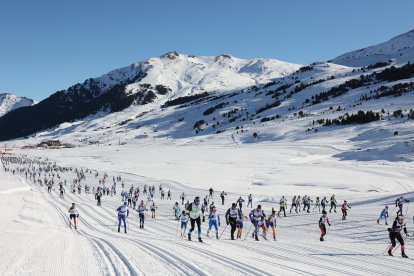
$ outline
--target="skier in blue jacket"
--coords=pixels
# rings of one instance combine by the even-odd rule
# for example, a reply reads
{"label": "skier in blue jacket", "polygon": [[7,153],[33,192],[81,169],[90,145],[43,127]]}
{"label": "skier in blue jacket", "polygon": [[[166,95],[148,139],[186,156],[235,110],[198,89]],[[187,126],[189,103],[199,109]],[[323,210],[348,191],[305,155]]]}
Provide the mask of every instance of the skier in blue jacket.
{"label": "skier in blue jacket", "polygon": [[382,211],[378,220],[377,221],[378,225],[379,224],[380,220],[384,219],[385,221],[385,225],[388,225],[387,221],[388,215],[389,217],[388,210],[388,206],[385,206],[385,207]]}
{"label": "skier in blue jacket", "polygon": [[220,217],[218,213],[217,212],[216,207],[213,207],[212,212],[211,211],[208,217],[209,221],[209,228],[207,232],[207,237],[209,234],[209,232],[212,228],[214,226],[216,233],[216,239],[218,239],[219,238],[218,233],[218,226],[220,226]]}
{"label": "skier in blue jacket", "polygon": [[124,232],[127,233],[126,216],[127,218],[129,214],[128,205],[127,207],[127,202],[123,202],[125,203],[121,206],[117,208],[118,216],[118,232],[120,232],[121,221],[123,221],[124,227]]}

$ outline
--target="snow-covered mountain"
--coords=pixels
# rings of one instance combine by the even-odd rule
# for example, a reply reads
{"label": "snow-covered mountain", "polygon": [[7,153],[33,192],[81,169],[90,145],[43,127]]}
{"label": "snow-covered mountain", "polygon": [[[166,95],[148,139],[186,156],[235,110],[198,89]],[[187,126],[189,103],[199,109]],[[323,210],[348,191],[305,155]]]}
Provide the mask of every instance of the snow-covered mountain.
{"label": "snow-covered mountain", "polygon": [[5,114],[21,107],[31,106],[36,103],[35,102],[34,100],[24,97],[17,96],[9,93],[4,93],[0,94],[0,117],[4,116]]}
{"label": "snow-covered mountain", "polygon": [[342,55],[332,60],[333,63],[354,67],[365,66],[379,62],[393,60],[399,63],[405,63],[412,60],[414,53],[414,29],[408,32],[395,37],[388,41],[377,45],[354,51]]}
{"label": "snow-covered mountain", "polygon": [[[32,141],[47,139],[62,139],[75,144],[105,143],[135,143],[146,140],[163,139],[183,143],[197,143],[203,141],[219,141],[223,143],[248,143],[283,141],[308,141],[323,138],[327,135],[335,135],[345,144],[349,144],[349,155],[343,154],[336,157],[346,159],[357,158],[361,159],[384,158],[395,160],[413,160],[414,144],[409,143],[414,137],[414,95],[414,51],[413,30],[382,44],[344,55],[328,62],[316,62],[306,66],[265,59],[242,60],[228,55],[213,57],[199,57],[172,52],[113,71],[99,78],[91,79],[56,93],[32,107],[11,112],[0,119],[0,129],[9,129],[0,133],[0,141],[30,135]],[[355,63],[365,64],[356,68]]]}
{"label": "snow-covered mountain", "polygon": [[4,117],[0,121],[0,127],[9,130],[0,134],[0,139],[4,140],[24,136],[41,130],[96,114],[106,114],[123,110],[132,105],[144,105],[156,101],[160,106],[166,101],[181,97],[207,93],[225,92],[266,83],[275,78],[286,76],[302,66],[274,60],[262,59],[241,60],[229,55],[222,55],[215,57],[199,57],[171,52],[156,58],[151,58],[111,72],[95,79],[90,78],[63,91],[58,91],[32,108],[17,111]]}

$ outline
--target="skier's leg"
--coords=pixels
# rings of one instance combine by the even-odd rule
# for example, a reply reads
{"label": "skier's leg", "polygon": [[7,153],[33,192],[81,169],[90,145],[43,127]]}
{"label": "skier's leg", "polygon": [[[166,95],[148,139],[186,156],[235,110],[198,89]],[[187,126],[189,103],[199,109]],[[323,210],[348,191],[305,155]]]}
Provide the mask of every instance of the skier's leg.
{"label": "skier's leg", "polygon": [[121,216],[118,216],[118,232],[120,232],[121,220]]}

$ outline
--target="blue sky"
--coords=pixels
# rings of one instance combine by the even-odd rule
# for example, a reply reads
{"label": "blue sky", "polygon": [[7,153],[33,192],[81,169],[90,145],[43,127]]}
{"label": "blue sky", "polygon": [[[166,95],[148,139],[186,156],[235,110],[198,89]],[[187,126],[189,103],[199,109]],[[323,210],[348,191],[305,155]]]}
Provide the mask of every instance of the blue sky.
{"label": "blue sky", "polygon": [[65,89],[71,85],[91,77],[97,77],[111,70],[128,65],[134,62],[175,50],[179,52],[198,55],[216,55],[228,53],[240,58],[267,57],[290,62],[306,64],[316,61],[328,60],[346,52],[382,42],[414,28],[414,1],[386,0],[351,0],[343,1],[321,0],[282,1],[272,0],[252,1],[236,0],[207,1],[187,0],[144,1],[132,0],[111,1],[73,0],[69,1],[43,0],[6,0],[0,2],[0,93],[7,92],[40,100],[59,90]]}

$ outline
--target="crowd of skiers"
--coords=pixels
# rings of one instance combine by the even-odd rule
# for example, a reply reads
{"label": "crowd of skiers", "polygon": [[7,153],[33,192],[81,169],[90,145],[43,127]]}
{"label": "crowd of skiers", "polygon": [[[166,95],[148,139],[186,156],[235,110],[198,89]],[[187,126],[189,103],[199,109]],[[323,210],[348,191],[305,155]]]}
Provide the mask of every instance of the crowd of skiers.
{"label": "crowd of skiers", "polygon": [[[276,242],[277,226],[277,217],[287,216],[288,201],[283,195],[279,202],[279,208],[278,212],[273,208],[267,216],[259,203],[255,209],[253,206],[253,197],[251,193],[247,197],[247,206],[254,209],[244,213],[243,207],[244,199],[240,196],[227,210],[224,215],[226,225],[220,235],[219,228],[223,221],[213,201],[215,191],[211,187],[202,201],[197,195],[192,202],[186,200],[187,196],[184,192],[180,194],[181,205],[176,201],[173,207],[173,214],[180,227],[181,237],[191,240],[196,227],[198,240],[202,243],[202,234],[201,225],[207,218],[208,224],[207,237],[211,237],[209,232],[214,231],[216,239],[219,239],[229,225],[231,240],[243,239],[243,231],[246,221],[250,220],[250,225],[244,239],[251,233],[253,239],[258,241],[260,236],[267,241],[269,231]],[[40,159],[32,159],[22,156],[18,157],[10,155],[1,157],[4,171],[22,174],[29,180],[42,186],[46,186],[49,194],[58,182],[59,195],[63,200],[68,181],[61,178],[62,173],[72,172],[74,176],[70,189],[74,193],[81,194],[83,184],[86,193],[90,193],[90,186],[85,183],[88,175],[92,175],[92,170],[58,166],[56,163]],[[147,210],[151,212],[151,218],[155,219],[157,207],[154,201],[155,193],[155,186],[144,185],[141,194],[146,196],[146,204],[142,199],[138,205],[141,189],[132,185],[125,191],[125,184],[120,175],[112,177],[113,182],[110,188],[106,186],[109,178],[106,172],[101,179],[97,171],[94,178],[99,178],[97,187],[92,187],[98,207],[102,204],[101,200],[102,196],[116,196],[117,185],[121,184],[122,190],[120,194],[123,204],[116,209],[118,215],[117,219],[118,231],[119,233],[122,225],[127,234],[127,219],[130,208],[137,211],[139,219],[139,227],[143,230]],[[294,196],[291,201],[289,213],[294,213],[316,211],[322,214],[319,220],[318,225],[321,232],[320,241],[324,241],[327,233],[327,227],[331,225],[327,213],[337,212],[337,201],[334,194],[329,199],[317,197],[313,201],[309,195],[302,196]],[[402,195],[395,202],[395,209],[398,209],[397,216],[392,225],[388,230],[391,243],[387,254],[391,255],[396,245],[396,241],[400,242],[402,256],[406,258],[404,240],[401,234],[401,230],[408,236],[403,214],[404,204],[408,202]],[[78,226],[77,219],[79,215],[74,202],[68,211],[69,215],[69,224],[72,228],[72,220],[75,230]],[[165,191],[161,184],[158,189],[161,201],[165,199],[167,193],[167,200],[172,200],[172,190]],[[342,213],[342,220],[346,220],[350,206],[345,199],[340,206]],[[377,221],[378,225],[383,219],[388,226],[387,219],[389,215],[388,205],[384,207]],[[221,205],[225,207],[227,192],[220,192]]]}

